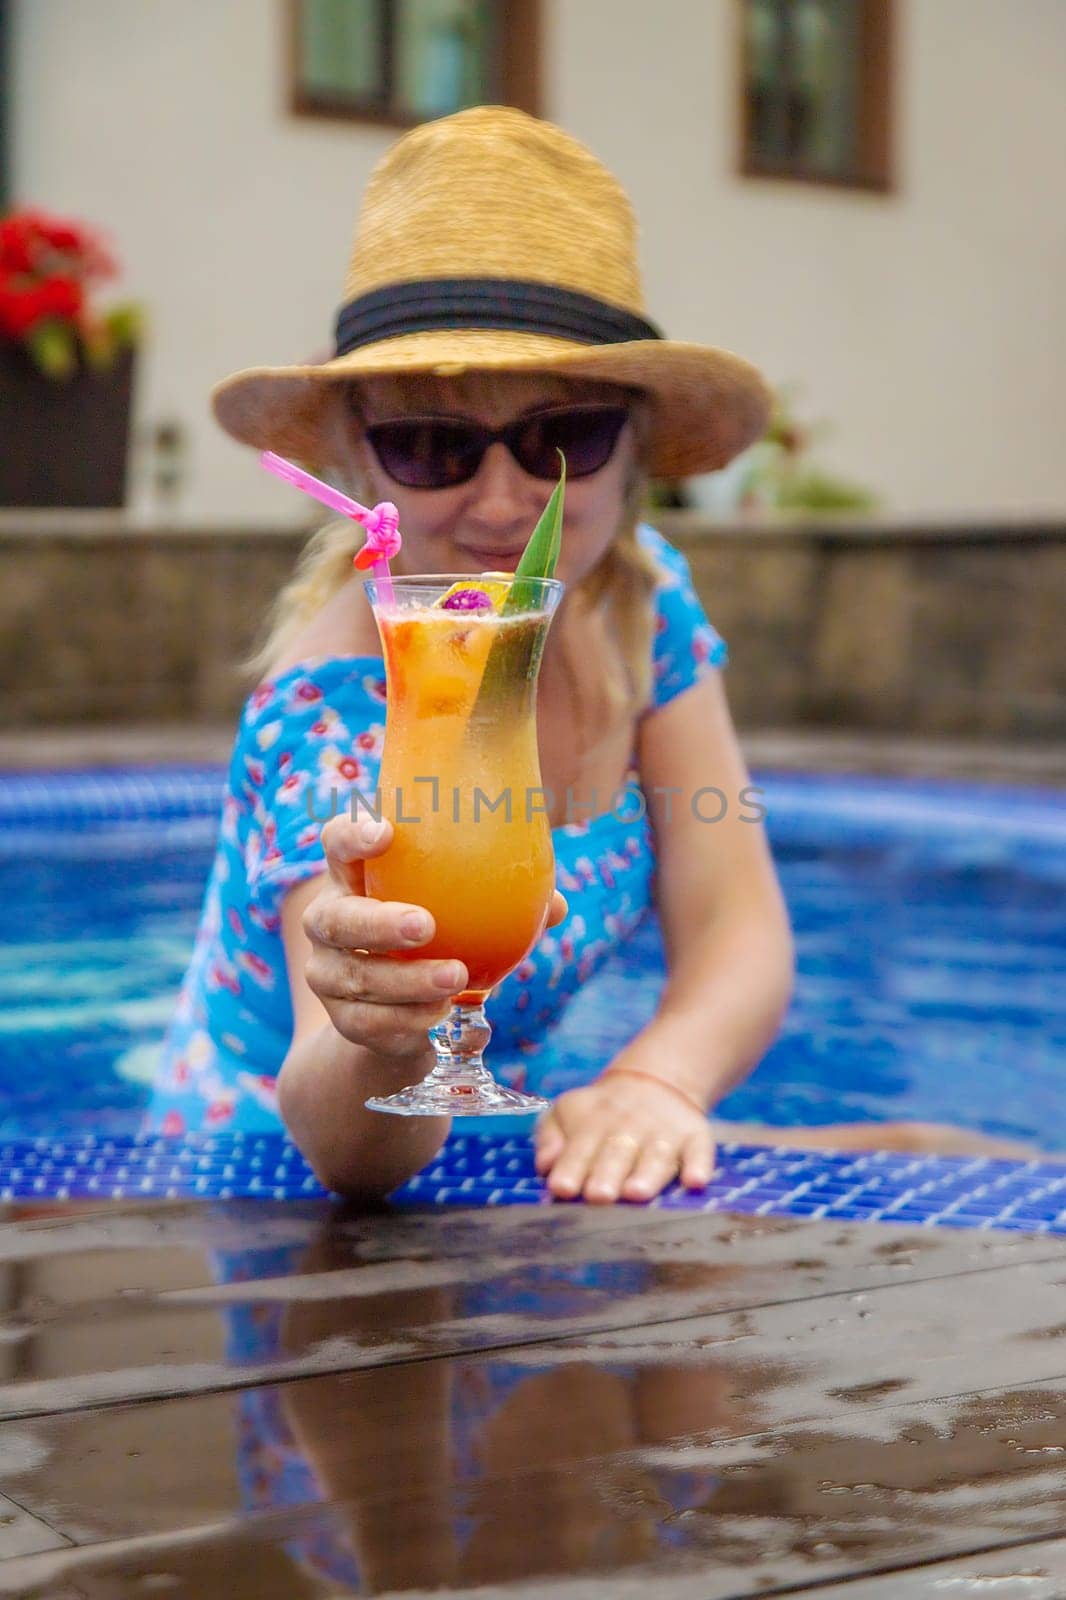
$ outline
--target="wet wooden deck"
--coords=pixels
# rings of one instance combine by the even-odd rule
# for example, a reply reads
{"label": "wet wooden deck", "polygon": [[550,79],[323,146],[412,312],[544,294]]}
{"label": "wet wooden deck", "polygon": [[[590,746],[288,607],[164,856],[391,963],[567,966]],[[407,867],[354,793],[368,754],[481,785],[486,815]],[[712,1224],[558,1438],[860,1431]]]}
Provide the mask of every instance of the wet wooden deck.
{"label": "wet wooden deck", "polygon": [[7,1210],[0,1234],[0,1596],[268,1600],[384,1593],[703,1600],[788,1593],[867,1600],[978,1595],[1035,1600],[1066,1596],[1066,1240],[577,1207],[361,1216],[320,1206],[231,1203]]}

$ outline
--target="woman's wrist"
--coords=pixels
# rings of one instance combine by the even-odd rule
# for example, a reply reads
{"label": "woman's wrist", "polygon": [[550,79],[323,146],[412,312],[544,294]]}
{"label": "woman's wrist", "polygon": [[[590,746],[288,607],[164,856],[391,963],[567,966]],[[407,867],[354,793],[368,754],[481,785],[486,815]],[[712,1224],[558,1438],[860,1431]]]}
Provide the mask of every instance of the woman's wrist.
{"label": "woman's wrist", "polygon": [[[409,1162],[399,1150],[399,1171],[393,1182],[394,1161],[381,1148],[411,1144],[410,1134],[433,1132],[402,1127],[406,1123],[436,1123],[438,1119],[408,1119],[385,1116],[366,1109],[365,1100],[380,1094],[389,1094],[421,1080],[432,1069],[433,1053],[427,1041],[425,1052],[408,1058],[382,1057],[340,1035],[330,1022],[292,1045],[278,1078],[278,1110],[293,1139],[327,1187],[346,1192],[356,1187],[356,1174],[362,1181],[358,1186],[386,1191],[419,1167],[428,1156]],[[417,1136],[412,1142],[420,1147],[424,1140]]]}
{"label": "woman's wrist", "polygon": [[652,1070],[623,1065],[616,1066],[612,1065],[606,1069],[602,1076],[601,1080],[613,1078],[630,1078],[658,1085],[700,1115],[706,1115],[708,1107],[686,1089],[666,1076]]}
{"label": "woman's wrist", "polygon": [[348,1039],[338,1031],[330,1021],[325,1021],[321,1027],[292,1046],[282,1070],[282,1076],[298,1077],[303,1082],[313,1083],[313,1098],[320,1100],[324,1090],[338,1091],[346,1096],[356,1093],[368,1096],[382,1091],[387,1092],[421,1080],[432,1067],[434,1056],[429,1040],[417,1053],[392,1055],[372,1050],[367,1046]]}
{"label": "woman's wrist", "polygon": [[[432,1069],[435,1062],[434,1050],[427,1037],[418,1051],[405,1050],[394,1054],[349,1040],[330,1026],[333,1039],[325,1054],[339,1080],[344,1082],[347,1092],[357,1096],[361,1107],[365,1099],[384,1094],[391,1094],[422,1081]],[[368,1113],[375,1128],[382,1119],[379,1113]]]}
{"label": "woman's wrist", "polygon": [[716,1060],[709,1046],[706,1019],[699,1019],[696,1026],[689,1018],[661,1013],[630,1043],[608,1067],[604,1075],[624,1073],[649,1079],[659,1083],[704,1115],[745,1075],[747,1069],[735,1062]]}

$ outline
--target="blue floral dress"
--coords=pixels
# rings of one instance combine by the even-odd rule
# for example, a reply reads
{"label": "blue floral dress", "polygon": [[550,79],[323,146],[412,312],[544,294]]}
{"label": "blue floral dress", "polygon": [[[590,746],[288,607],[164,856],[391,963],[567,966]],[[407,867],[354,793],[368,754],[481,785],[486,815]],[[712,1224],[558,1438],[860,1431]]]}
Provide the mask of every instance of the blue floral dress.
{"label": "blue floral dress", "polygon": [[[356,789],[371,797],[377,788],[385,721],[385,668],[379,658],[357,655],[294,668],[254,689],[243,710],[230,766],[219,840],[191,961],[163,1047],[147,1125],[174,1134],[200,1128],[277,1128],[276,1077],[292,1036],[292,1010],[281,933],[281,904],[293,886],[323,870],[319,820],[329,816],[336,797]],[[575,993],[636,928],[652,905],[655,858],[652,832],[635,772],[609,812],[553,829],[558,885],[570,901],[567,921],[544,934],[527,959],[493,992],[486,1007],[493,1029],[492,1068],[501,1081],[552,1097],[594,1075],[591,1062],[581,1078],[573,1060],[556,1060],[550,1048],[551,1033]],[[726,646],[704,616],[684,557],[651,528],[641,527],[638,537],[657,562],[653,703],[649,715],[726,662]]]}

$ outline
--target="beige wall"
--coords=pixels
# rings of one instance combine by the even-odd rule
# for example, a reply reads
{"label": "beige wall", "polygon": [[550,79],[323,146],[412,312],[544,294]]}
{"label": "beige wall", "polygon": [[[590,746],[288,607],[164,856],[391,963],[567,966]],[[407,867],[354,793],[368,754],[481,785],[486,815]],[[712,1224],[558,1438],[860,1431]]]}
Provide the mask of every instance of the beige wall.
{"label": "beige wall", "polygon": [[[547,0],[547,111],[591,144],[629,186],[642,220],[649,301],[674,335],[729,344],[758,360],[774,380],[801,380],[810,410],[837,423],[827,455],[840,468],[875,485],[896,509],[958,513],[1066,508],[1066,466],[1053,381],[1066,369],[1066,223],[1060,153],[1066,146],[1066,3],[1062,0],[901,0],[900,194],[888,199],[737,180],[732,171],[734,38],[732,0]],[[127,266],[127,284],[148,299],[155,333],[139,399],[143,417],[179,416],[193,439],[188,515],[292,521],[300,514],[207,420],[204,395],[215,378],[240,365],[298,358],[326,341],[358,194],[390,134],[350,125],[288,119],[283,110],[281,0],[17,0],[15,170],[21,197],[108,223]]]}

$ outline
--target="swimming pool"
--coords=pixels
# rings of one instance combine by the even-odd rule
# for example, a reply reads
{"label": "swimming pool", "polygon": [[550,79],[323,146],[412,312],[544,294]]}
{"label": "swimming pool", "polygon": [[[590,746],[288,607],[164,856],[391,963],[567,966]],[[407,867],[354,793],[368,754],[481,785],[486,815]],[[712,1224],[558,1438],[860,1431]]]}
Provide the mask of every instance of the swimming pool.
{"label": "swimming pool", "polygon": [[[784,1125],[905,1118],[952,1122],[1055,1149],[1066,1148],[1066,814],[1058,794],[965,784],[762,774],[772,841],[797,933],[799,972],[796,996],[780,1038],[752,1078],[720,1107],[725,1117]],[[127,1133],[139,1122],[154,1054],[188,956],[216,830],[222,774],[215,768],[171,768],[148,772],[17,775],[0,778],[0,1137],[68,1130]],[[554,1047],[603,1060],[652,1012],[663,972],[657,929],[651,923],[577,998]]]}

